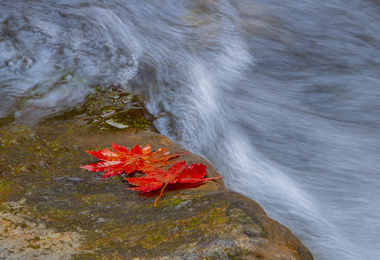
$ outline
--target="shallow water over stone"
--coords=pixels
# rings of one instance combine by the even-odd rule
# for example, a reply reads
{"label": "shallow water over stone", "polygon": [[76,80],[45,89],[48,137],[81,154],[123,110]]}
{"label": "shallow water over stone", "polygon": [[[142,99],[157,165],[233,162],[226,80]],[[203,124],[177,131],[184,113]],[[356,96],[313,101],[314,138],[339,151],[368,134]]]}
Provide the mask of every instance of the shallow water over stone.
{"label": "shallow water over stone", "polygon": [[291,229],[318,259],[375,259],[379,254],[378,239],[380,235],[380,177],[378,157],[380,150],[380,90],[379,86],[380,40],[380,7],[376,1],[258,1],[172,1],[149,3],[138,1],[82,1],[78,0],[54,1],[35,1],[8,0],[0,2],[0,117],[26,124],[30,124],[79,106],[87,95],[96,91],[95,84],[106,88],[115,84],[121,88],[141,95],[149,112],[155,116],[154,127],[189,150],[204,156],[223,174],[228,187],[244,194],[259,202],[269,215]]}

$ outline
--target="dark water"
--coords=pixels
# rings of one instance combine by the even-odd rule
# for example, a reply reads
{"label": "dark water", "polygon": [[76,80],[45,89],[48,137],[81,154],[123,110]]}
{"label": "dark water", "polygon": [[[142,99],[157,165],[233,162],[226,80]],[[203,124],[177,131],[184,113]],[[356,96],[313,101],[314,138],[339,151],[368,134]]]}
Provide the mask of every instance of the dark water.
{"label": "dark water", "polygon": [[312,252],[316,259],[378,259],[380,254],[380,1],[305,0],[229,1],[124,1],[120,0],[94,1],[2,0],[0,4],[0,117],[14,116],[17,122],[30,124],[80,105],[95,83],[107,86],[115,83],[125,89],[142,95],[150,112],[156,116],[155,125],[161,132],[192,151],[208,158],[224,177],[228,187],[252,198],[261,204],[270,216],[290,228]]}

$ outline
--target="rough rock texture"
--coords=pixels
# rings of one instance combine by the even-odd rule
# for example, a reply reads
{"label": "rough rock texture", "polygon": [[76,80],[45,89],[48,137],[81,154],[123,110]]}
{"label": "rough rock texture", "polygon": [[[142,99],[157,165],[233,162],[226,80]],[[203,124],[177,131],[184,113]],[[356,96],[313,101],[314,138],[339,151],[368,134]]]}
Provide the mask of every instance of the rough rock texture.
{"label": "rough rock texture", "polygon": [[[160,147],[168,147],[170,151],[185,151],[158,133],[148,126],[136,132],[136,128],[110,129],[102,133],[91,131],[84,123],[87,115],[79,115],[75,117],[63,117],[46,121],[33,128],[11,124],[0,127],[0,259],[216,259],[313,259],[310,253],[288,229],[277,222],[269,218],[257,203],[239,194],[226,190],[221,179],[194,185],[168,187],[155,208],[153,203],[159,191],[143,196],[138,192],[124,190],[130,185],[117,176],[98,182],[103,173],[91,173],[78,167],[98,160],[87,154],[85,150],[111,146],[112,142],[129,147],[139,144],[144,146],[150,142],[154,150]],[[208,165],[208,177],[219,176],[214,168],[202,158],[193,154],[188,154],[178,159],[194,163],[203,163]]]}

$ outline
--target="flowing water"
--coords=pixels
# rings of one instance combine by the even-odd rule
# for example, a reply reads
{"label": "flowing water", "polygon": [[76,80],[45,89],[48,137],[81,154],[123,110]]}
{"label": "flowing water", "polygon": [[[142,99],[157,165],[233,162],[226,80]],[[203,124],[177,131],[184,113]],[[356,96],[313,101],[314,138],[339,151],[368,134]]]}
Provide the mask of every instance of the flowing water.
{"label": "flowing water", "polygon": [[41,0],[1,0],[0,5],[0,117],[14,117],[18,123],[30,124],[79,106],[95,84],[106,86],[116,84],[124,89],[141,95],[148,109],[156,118],[155,125],[161,133],[168,136],[186,148],[207,158],[223,175],[229,188],[244,194],[260,203],[269,215],[292,230],[310,250],[316,259],[339,260],[346,259],[380,259],[380,14],[380,2],[376,0],[280,0],[232,0],[144,1],[100,0],[96,1],[66,0],[57,1]]}

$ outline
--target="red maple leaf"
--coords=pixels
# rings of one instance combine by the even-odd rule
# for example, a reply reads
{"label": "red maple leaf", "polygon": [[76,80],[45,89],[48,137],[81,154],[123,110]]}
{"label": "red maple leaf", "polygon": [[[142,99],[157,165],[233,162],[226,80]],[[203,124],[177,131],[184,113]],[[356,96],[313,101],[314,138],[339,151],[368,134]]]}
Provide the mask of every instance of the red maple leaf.
{"label": "red maple leaf", "polygon": [[163,167],[172,163],[167,161],[172,158],[177,157],[185,153],[170,153],[167,148],[160,148],[155,152],[152,153],[152,149],[150,143],[142,149],[137,145],[129,150],[122,146],[117,145],[113,143],[112,146],[113,151],[103,148],[103,150],[93,151],[85,151],[88,153],[98,158],[100,162],[94,164],[90,164],[79,167],[94,172],[106,171],[100,180],[106,178],[124,173],[127,175],[135,171],[139,171],[146,172],[154,170],[157,167]]}
{"label": "red maple leaf", "polygon": [[211,180],[221,178],[222,176],[210,178],[204,178],[206,174],[206,165],[202,164],[195,164],[187,165],[185,161],[178,162],[171,167],[170,167],[168,171],[160,169],[154,169],[147,171],[145,177],[127,178],[126,179],[129,183],[139,187],[127,188],[127,190],[136,190],[141,191],[144,193],[159,189],[163,186],[163,187],[159,196],[154,203],[155,207],[157,202],[161,196],[165,188],[168,184],[181,183],[197,183],[202,182],[206,180]]}

